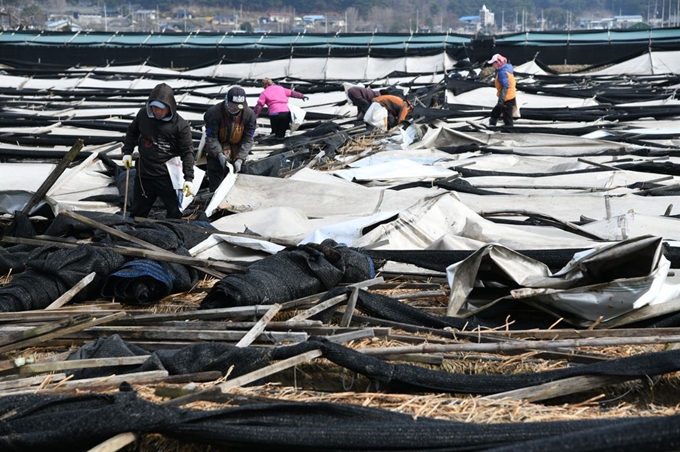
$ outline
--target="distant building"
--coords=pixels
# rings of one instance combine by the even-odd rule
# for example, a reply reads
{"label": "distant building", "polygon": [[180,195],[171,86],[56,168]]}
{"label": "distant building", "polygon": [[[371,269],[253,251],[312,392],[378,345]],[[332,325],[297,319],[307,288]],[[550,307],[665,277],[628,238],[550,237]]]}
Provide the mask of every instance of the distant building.
{"label": "distant building", "polygon": [[290,18],[290,14],[284,13],[269,13],[268,17],[268,21],[270,22],[285,23],[289,23],[291,19]]}
{"label": "distant building", "polygon": [[635,24],[642,23],[643,19],[641,15],[620,15],[618,16],[614,16],[613,26],[616,28],[627,28]]}
{"label": "distant building", "polygon": [[175,12],[174,18],[177,19],[192,19],[193,15],[191,11],[187,9],[180,9]]}
{"label": "distant building", "polygon": [[323,15],[307,15],[302,17],[302,20],[307,28],[312,28],[318,23],[325,21],[325,16]]}
{"label": "distant building", "polygon": [[495,20],[494,13],[490,12],[484,4],[479,12],[479,22],[481,27],[493,27],[495,24]]}
{"label": "distant building", "polygon": [[237,22],[237,18],[235,15],[231,14],[220,14],[222,15],[217,15],[212,18],[212,23],[216,25],[235,25]]}
{"label": "distant building", "polygon": [[45,30],[52,31],[64,31],[68,30],[73,31],[81,31],[82,27],[78,24],[74,22],[69,19],[63,19],[61,20],[47,22],[44,24]]}

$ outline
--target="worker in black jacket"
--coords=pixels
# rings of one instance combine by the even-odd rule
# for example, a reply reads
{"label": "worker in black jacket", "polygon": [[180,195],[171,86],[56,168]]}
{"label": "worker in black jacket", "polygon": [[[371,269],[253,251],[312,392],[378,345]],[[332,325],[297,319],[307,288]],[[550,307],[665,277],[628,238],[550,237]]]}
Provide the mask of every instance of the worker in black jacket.
{"label": "worker in black jacket", "polygon": [[138,147],[139,157],[134,184],[133,197],[130,215],[134,217],[147,217],[156,199],[160,198],[165,205],[167,218],[181,218],[180,200],[172,182],[166,162],[177,156],[181,159],[184,182],[181,189],[185,197],[193,194],[194,164],[195,160],[191,129],[189,123],[178,114],[173,91],[169,85],[162,83],[154,87],[146,102],[127,129],[123,147],[123,164],[129,170],[133,165],[132,155],[134,148]]}

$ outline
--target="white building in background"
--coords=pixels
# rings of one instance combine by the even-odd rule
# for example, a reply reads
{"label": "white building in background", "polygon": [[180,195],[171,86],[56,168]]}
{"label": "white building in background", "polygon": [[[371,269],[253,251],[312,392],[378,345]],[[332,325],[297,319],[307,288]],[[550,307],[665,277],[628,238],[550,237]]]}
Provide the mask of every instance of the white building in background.
{"label": "white building in background", "polygon": [[495,23],[494,14],[483,5],[479,12],[479,23],[481,27],[493,27]]}

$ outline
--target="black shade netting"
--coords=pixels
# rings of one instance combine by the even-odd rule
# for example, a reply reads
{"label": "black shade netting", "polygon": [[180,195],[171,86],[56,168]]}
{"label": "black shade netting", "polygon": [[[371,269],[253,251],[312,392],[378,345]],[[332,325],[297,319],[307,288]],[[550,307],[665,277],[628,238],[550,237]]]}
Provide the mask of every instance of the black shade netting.
{"label": "black shade netting", "polygon": [[30,220],[29,215],[20,211],[15,211],[13,215],[12,221],[3,234],[3,236],[22,238],[31,238],[35,237],[36,233],[35,227]]}
{"label": "black shade netting", "polygon": [[151,403],[139,398],[132,391],[113,395],[85,395],[72,397],[46,396],[22,396],[4,397],[0,402],[0,410],[3,420],[0,424],[0,451],[85,451],[120,433],[129,432],[152,432],[162,430],[182,422],[187,417],[183,411]]}
{"label": "black shade netting", "polygon": [[29,257],[27,264],[27,270],[14,277],[8,284],[0,288],[0,311],[4,312],[43,309],[70,289],[86,276],[93,272],[97,273],[93,280],[73,298],[74,302],[97,299],[105,277],[124,262],[124,258],[119,254],[113,251],[88,245],[81,245],[71,251],[49,246],[37,249]]}
{"label": "black shade netting", "polygon": [[[99,442],[120,432],[129,431],[162,433],[179,439],[207,444],[229,444],[239,448],[277,446],[277,450],[372,450],[485,450],[499,446],[509,451],[523,445],[531,450],[606,450],[674,450],[678,443],[680,423],[677,415],[659,418],[594,420],[507,424],[471,424],[418,418],[378,409],[327,403],[277,403],[197,413],[131,400],[132,394],[118,395],[65,397],[36,395],[3,397],[0,403],[0,414],[4,416],[0,429],[0,443],[4,450],[44,450],[38,447],[50,447],[57,451],[62,444],[70,450],[86,450],[94,441]],[[107,417],[121,414],[123,418],[108,422]],[[572,448],[561,446],[558,440],[567,441]],[[584,441],[583,435],[590,435],[591,441]],[[589,447],[590,442],[596,442],[598,447]],[[70,438],[65,440],[58,435],[66,435]],[[115,407],[119,403],[125,407]],[[345,438],[349,433],[352,439]]]}
{"label": "black shade netting", "polygon": [[[117,214],[84,211],[77,213],[105,226],[111,227],[164,249],[172,251],[176,251],[182,248],[191,248],[209,237],[216,229],[206,221],[191,222],[166,220],[156,221],[147,221],[136,223],[131,219]],[[65,215],[58,215],[52,222],[45,232],[45,235],[56,237],[73,237],[77,239],[85,239],[90,238],[98,242],[120,244],[124,242],[126,246],[139,246],[118,238],[114,237],[81,221]],[[188,251],[184,251],[185,255],[189,255]]]}
{"label": "black shade netting", "polygon": [[216,283],[201,303],[202,309],[281,303],[328,290],[340,283],[353,283],[372,278],[375,274],[372,260],[360,252],[338,244],[331,240],[326,240],[320,244],[307,244],[289,248],[256,262],[250,266],[245,274],[230,275]]}
{"label": "black shade netting", "polygon": [[[294,345],[269,348],[239,347],[221,343],[198,344],[179,350],[153,353],[153,358],[136,370],[167,370],[171,373],[178,372],[191,373],[213,370],[225,371],[234,365],[232,376],[242,375],[266,366],[276,361],[286,359],[313,350],[320,350],[325,358],[339,366],[367,377],[383,390],[406,392],[439,392],[459,394],[495,394],[583,375],[614,376],[638,378],[680,371],[680,350],[675,350],[643,354],[585,365],[539,372],[507,375],[474,375],[455,373],[405,364],[394,364],[329,341],[323,338],[312,338],[308,341]],[[82,358],[99,358],[99,347],[93,347],[88,353],[81,353]],[[108,358],[116,344],[108,344],[105,349]],[[135,352],[123,347],[120,352],[127,356]],[[97,371],[88,369],[89,375]],[[108,370],[101,375],[110,375]]]}
{"label": "black shade netting", "polygon": [[[96,231],[92,226],[65,215],[60,214],[56,216],[45,232],[45,235],[53,237],[72,237],[78,239],[85,239],[94,237]],[[132,219],[120,215],[100,212],[78,211],[76,213],[95,221],[103,225],[115,228],[124,225],[134,223]]]}
{"label": "black shade netting", "polygon": [[272,155],[266,158],[265,158],[251,162],[246,162],[245,171],[248,174],[272,177],[276,177],[283,169],[288,169],[287,160],[285,156],[281,154],[276,155]]}
{"label": "black shade netting", "polygon": [[525,445],[558,444],[557,448],[530,448],[534,451],[558,450],[562,451],[603,452],[671,451],[676,450],[680,436],[679,416],[619,420],[603,419],[568,421],[492,424],[479,424],[415,417],[373,408],[323,403],[299,403],[260,405],[229,409],[216,413],[203,413],[211,418],[180,425],[175,432],[167,432],[168,436],[186,440],[193,437],[197,442],[229,446],[229,450],[326,451],[446,451],[452,452],[497,450],[494,447],[507,447],[520,452]]}
{"label": "black shade netting", "polygon": [[[108,395],[51,396],[37,394],[3,397],[0,401],[0,449],[7,451],[85,451],[118,434],[128,432],[162,434],[185,442],[226,447],[236,451],[268,450],[287,451],[479,451],[502,450],[608,452],[667,451],[676,450],[680,439],[680,418],[675,416],[623,419],[598,419],[567,421],[478,424],[418,417],[377,408],[344,404],[289,402],[264,403],[213,410],[192,410],[156,404],[139,398],[131,390]],[[539,445],[555,445],[538,449]]]}
{"label": "black shade netting", "polygon": [[[271,364],[272,359],[270,349],[264,348],[236,347],[235,345],[219,343],[207,343],[197,344],[173,350],[159,350],[150,354],[142,349],[121,339],[119,335],[115,334],[106,338],[100,338],[84,345],[69,356],[69,360],[76,359],[105,358],[149,355],[149,360],[142,365],[99,368],[79,369],[72,372],[75,379],[104,377],[113,374],[159,370],[164,370],[173,375],[181,375],[216,370],[225,374],[230,370],[229,377],[236,377],[254,371]],[[294,354],[297,349],[283,349],[279,354]],[[305,344],[304,349],[311,348]]]}

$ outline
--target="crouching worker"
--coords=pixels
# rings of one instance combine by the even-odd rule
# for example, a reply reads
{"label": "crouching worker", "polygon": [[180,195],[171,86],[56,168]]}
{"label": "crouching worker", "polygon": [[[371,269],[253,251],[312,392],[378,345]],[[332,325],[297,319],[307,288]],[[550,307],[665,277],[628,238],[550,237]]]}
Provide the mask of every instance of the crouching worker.
{"label": "crouching worker", "polygon": [[406,100],[398,96],[389,94],[385,95],[381,95],[373,99],[373,102],[376,102],[383,106],[387,111],[387,128],[390,129],[400,124],[405,121],[407,117],[412,111],[412,105]]}
{"label": "crouching worker", "polygon": [[214,192],[228,173],[227,161],[232,164],[235,172],[241,172],[248,155],[253,146],[256,126],[256,117],[254,111],[247,106],[245,90],[239,86],[234,86],[228,92],[224,101],[217,104],[208,109],[204,115],[206,130],[206,146],[207,150],[206,165],[210,192]]}
{"label": "crouching worker", "polygon": [[139,156],[133,191],[133,199],[130,211],[131,217],[147,217],[157,198],[161,198],[166,210],[166,219],[181,219],[180,202],[177,192],[174,188],[166,162],[177,156],[181,158],[184,181],[182,188],[185,196],[193,195],[194,163],[195,159],[191,129],[189,123],[178,114],[173,91],[169,85],[162,83],[154,87],[145,104],[138,112],[132,123],[128,126],[122,150],[124,155],[123,164],[129,170],[133,165],[132,154],[136,145]]}

